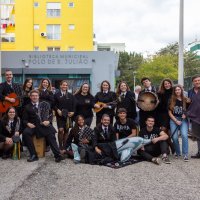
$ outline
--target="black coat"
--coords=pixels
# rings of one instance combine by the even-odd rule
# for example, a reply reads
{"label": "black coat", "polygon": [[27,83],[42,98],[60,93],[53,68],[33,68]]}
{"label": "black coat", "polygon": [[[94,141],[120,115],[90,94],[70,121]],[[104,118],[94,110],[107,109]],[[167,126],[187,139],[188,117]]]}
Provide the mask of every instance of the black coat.
{"label": "black coat", "polygon": [[52,109],[54,105],[54,96],[52,91],[47,90],[43,91],[45,90],[41,90],[39,95],[41,103],[43,101],[44,101],[48,102],[50,105]]}
{"label": "black coat", "polygon": [[135,119],[137,115],[136,110],[135,94],[133,92],[129,91],[127,91],[124,99],[122,98],[121,97],[120,101],[118,101],[116,113],[117,113],[119,108],[125,108],[127,111],[127,118]]}
{"label": "black coat", "polygon": [[41,106],[41,108],[39,104],[39,109],[42,109],[41,110],[41,120],[38,116],[37,112],[34,108],[33,104],[31,103],[27,105],[26,106],[24,110],[23,117],[23,121],[24,127],[27,127],[27,123],[31,123],[35,125],[36,126],[35,133],[37,138],[41,137],[46,136],[51,133],[56,133],[56,131],[54,127],[50,124],[48,127],[41,125],[41,122],[46,121],[51,121],[50,116],[51,118],[50,111],[50,106],[49,108],[47,107]]}
{"label": "black coat", "polygon": [[9,96],[9,94],[14,92],[15,93],[20,97],[22,96],[22,89],[20,85],[16,83],[12,83],[12,87],[6,82],[2,83],[0,85],[0,101],[3,101],[8,94]]}
{"label": "black coat", "polygon": [[54,109],[56,110],[58,109],[62,111],[64,109],[68,111],[69,112],[75,112],[76,106],[76,102],[75,98],[71,93],[67,93],[65,97],[63,97],[61,91],[60,91],[54,95],[54,102],[55,100]]}
{"label": "black coat", "polygon": [[[102,92],[98,92],[95,96],[95,103],[99,102],[108,103],[115,101],[116,101],[117,98],[115,93],[111,91],[109,91],[109,92],[105,94]],[[96,115],[100,117],[104,114],[107,114],[111,116],[114,116],[115,112],[114,112],[116,105],[114,104],[110,104],[111,108],[105,108],[100,111],[101,112],[96,113]]]}
{"label": "black coat", "polygon": [[94,128],[94,135],[92,139],[92,143],[93,147],[95,147],[99,145],[97,144],[104,143],[108,143],[112,142],[116,140],[116,134],[114,129],[110,124],[108,128],[108,133],[106,137],[102,128],[102,124],[99,124],[98,126]]}
{"label": "black coat", "polygon": [[84,96],[80,94],[76,94],[75,96],[76,100],[76,109],[75,118],[77,115],[81,115],[85,117],[83,118],[86,118],[93,117],[93,113],[92,108],[93,108],[95,103],[94,101],[94,97],[92,95],[88,95]]}

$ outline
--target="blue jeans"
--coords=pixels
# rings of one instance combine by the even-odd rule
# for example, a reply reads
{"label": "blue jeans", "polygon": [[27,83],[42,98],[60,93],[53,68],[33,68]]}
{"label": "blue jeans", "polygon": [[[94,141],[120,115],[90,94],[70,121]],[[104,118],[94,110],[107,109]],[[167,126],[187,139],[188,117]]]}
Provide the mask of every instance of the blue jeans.
{"label": "blue jeans", "polygon": [[[181,134],[182,140],[182,152],[183,156],[187,156],[188,154],[188,123],[187,119],[183,119],[182,122],[182,124],[177,128],[177,125],[174,121],[170,119],[170,126],[171,134],[173,134],[172,138],[175,150],[175,151],[178,156],[181,155],[180,147],[178,137],[178,131],[179,129]],[[177,120],[181,121],[180,117],[179,119],[178,117]],[[176,127],[177,129],[176,131]],[[175,130],[175,134],[174,132]]]}

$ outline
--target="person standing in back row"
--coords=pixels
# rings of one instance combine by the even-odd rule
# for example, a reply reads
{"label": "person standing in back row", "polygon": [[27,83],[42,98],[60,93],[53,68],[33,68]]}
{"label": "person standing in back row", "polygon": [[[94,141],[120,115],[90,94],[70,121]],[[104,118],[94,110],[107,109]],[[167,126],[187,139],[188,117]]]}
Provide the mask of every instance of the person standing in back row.
{"label": "person standing in back row", "polygon": [[91,94],[90,91],[90,87],[88,83],[83,83],[79,90],[75,93],[76,105],[76,111],[74,116],[75,116],[76,119],[76,116],[80,115],[84,117],[84,121],[86,125],[90,127],[93,119],[93,113],[92,108],[94,108],[94,104],[95,104],[94,98]]}
{"label": "person standing in back row", "polygon": [[104,80],[101,84],[100,91],[95,96],[95,106],[96,108],[100,108],[100,107],[97,103],[97,102],[101,102],[104,103],[103,109],[100,112],[96,113],[96,126],[100,123],[103,115],[106,114],[110,116],[110,123],[113,124],[113,118],[115,114],[116,100],[116,95],[111,89],[110,83],[106,80]]}
{"label": "person standing in back row", "polygon": [[58,138],[60,150],[64,151],[65,150],[66,142],[68,134],[69,128],[73,127],[72,126],[72,118],[74,115],[76,107],[76,103],[75,98],[72,94],[68,92],[68,84],[66,80],[62,80],[60,84],[60,91],[54,95],[55,102],[54,107],[56,114],[57,123],[58,131]]}
{"label": "person standing in back row", "polygon": [[[129,118],[133,120],[137,117],[136,108],[136,104],[135,95],[134,93],[130,91],[130,89],[128,85],[125,81],[121,81],[118,86],[116,92],[118,101],[117,102],[117,106],[116,113],[118,113],[118,110],[121,108],[125,108],[127,112],[127,118]],[[116,120],[118,120],[118,116],[116,116]]]}
{"label": "person standing in back row", "polygon": [[[146,92],[149,92],[157,94],[156,93],[156,88],[153,86],[152,85],[151,80],[147,77],[143,77],[141,80],[141,84],[142,84],[144,88],[140,93],[138,98],[140,99],[140,95],[141,95]],[[140,128],[142,128],[146,127],[146,120],[148,116],[151,116],[155,118],[156,120],[156,110],[150,111],[143,111],[141,108],[139,112],[140,124]],[[157,122],[155,121],[156,126],[157,126]]]}

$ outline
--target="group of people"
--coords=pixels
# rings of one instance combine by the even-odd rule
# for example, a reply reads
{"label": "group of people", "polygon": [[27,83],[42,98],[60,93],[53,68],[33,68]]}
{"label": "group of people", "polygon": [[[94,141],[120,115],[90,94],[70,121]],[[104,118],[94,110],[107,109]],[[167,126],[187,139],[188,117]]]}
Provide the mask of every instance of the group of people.
{"label": "group of people", "polygon": [[[66,154],[74,159],[74,163],[90,163],[92,164],[119,160],[124,162],[131,158],[134,153],[146,160],[160,165],[162,159],[164,163],[170,164],[169,156],[170,152],[177,158],[183,156],[184,161],[188,161],[188,124],[192,122],[192,128],[198,144],[198,150],[197,154],[192,156],[194,158],[200,158],[200,138],[197,133],[200,132],[200,118],[198,114],[200,108],[199,103],[200,76],[194,76],[192,80],[194,86],[188,93],[187,97],[181,85],[174,85],[170,79],[163,79],[158,90],[152,85],[151,80],[147,77],[142,78],[141,82],[143,89],[139,86],[135,86],[135,91],[131,91],[129,87],[125,81],[121,81],[117,87],[116,92],[111,91],[110,83],[106,80],[101,83],[100,90],[94,97],[90,92],[90,85],[84,82],[74,94],[69,93],[69,86],[66,80],[60,81],[60,87],[58,91],[53,91],[50,80],[46,78],[42,79],[38,89],[33,89],[33,79],[27,78],[22,86],[13,82],[13,74],[11,70],[6,70],[5,75],[5,82],[0,84],[0,101],[3,107],[4,102],[15,103],[16,99],[8,95],[15,92],[20,100],[20,104],[16,107],[10,106],[5,113],[2,113],[0,124],[0,152],[3,159],[9,158],[12,154],[13,142],[13,137],[18,137],[21,135],[23,145],[27,146],[30,156],[27,160],[29,162],[38,161],[37,153],[32,139],[34,134],[38,138],[45,137],[47,146],[47,152],[50,148],[54,155],[56,163],[63,160]],[[151,93],[155,95],[158,100],[149,102],[156,105],[154,110],[143,110],[137,107],[137,102],[142,100],[140,97],[145,93]],[[94,110],[96,113],[96,125],[94,129],[90,128],[93,120]],[[179,139],[179,132],[182,138],[182,151],[180,150]],[[54,116],[56,117],[57,127],[57,131],[53,123]],[[58,133],[58,144],[56,138],[56,133]]]}

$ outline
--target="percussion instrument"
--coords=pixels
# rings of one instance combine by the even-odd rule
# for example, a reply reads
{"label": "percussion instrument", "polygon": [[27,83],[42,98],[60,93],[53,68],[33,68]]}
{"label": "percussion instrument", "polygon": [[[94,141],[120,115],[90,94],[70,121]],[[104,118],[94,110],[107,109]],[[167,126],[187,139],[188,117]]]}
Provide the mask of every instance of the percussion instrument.
{"label": "percussion instrument", "polygon": [[143,92],[145,93],[141,93],[138,98],[137,103],[138,108],[139,108],[144,111],[151,111],[155,110],[155,109],[158,105],[159,102],[158,97],[155,93],[151,92]]}

